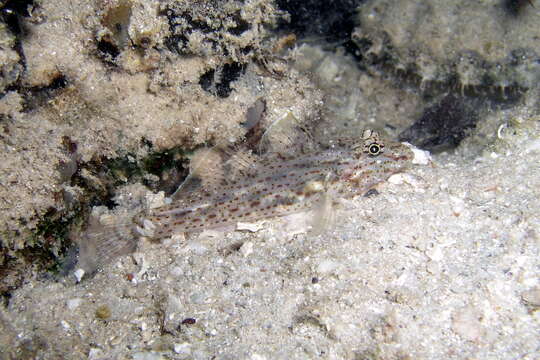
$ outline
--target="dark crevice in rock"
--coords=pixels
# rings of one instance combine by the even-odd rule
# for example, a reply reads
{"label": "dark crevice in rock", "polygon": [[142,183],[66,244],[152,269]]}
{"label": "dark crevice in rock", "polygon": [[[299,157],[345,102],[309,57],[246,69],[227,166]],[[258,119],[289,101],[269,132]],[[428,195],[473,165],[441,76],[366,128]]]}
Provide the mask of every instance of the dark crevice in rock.
{"label": "dark crevice in rock", "polygon": [[516,17],[520,15],[528,9],[532,11],[534,8],[532,0],[502,0],[502,3],[503,7],[507,13],[511,16]]}
{"label": "dark crevice in rock", "polygon": [[48,85],[40,87],[34,87],[26,88],[18,85],[14,90],[18,91],[23,97],[25,101],[24,102],[23,111],[27,112],[45,105],[52,99],[57,96],[60,92],[68,86],[69,82],[67,78],[61,74],[52,79],[52,80]]}
{"label": "dark crevice in rock", "polygon": [[454,148],[475,128],[479,119],[478,110],[481,103],[477,100],[457,96],[454,94],[448,94],[434,104],[426,108],[420,118],[410,127],[400,134],[399,140],[409,142],[423,149],[436,152]]}
{"label": "dark crevice in rock", "polygon": [[168,50],[177,54],[182,54],[189,40],[186,36],[180,34],[178,35],[174,35],[170,36],[165,39],[164,43]]}
{"label": "dark crevice in rock", "polygon": [[280,30],[294,32],[300,37],[307,37],[312,36],[325,38],[331,42],[341,42],[349,39],[355,24],[354,18],[358,7],[362,0],[331,0],[327,1],[311,0],[277,0],[277,4],[280,10],[285,11],[290,14],[290,22],[280,24]]}
{"label": "dark crevice in rock", "polygon": [[102,38],[101,40],[97,41],[97,45],[96,43],[98,53],[98,57],[105,61],[107,63],[111,65],[116,65],[115,61],[120,53],[120,49],[113,42],[106,38]]}
{"label": "dark crevice in rock", "polygon": [[232,16],[235,26],[228,29],[228,32],[232,34],[232,35],[239,36],[241,35],[246,31],[250,30],[251,26],[249,23],[242,19],[240,14],[241,13],[237,12]]}
{"label": "dark crevice in rock", "polygon": [[199,83],[204,90],[218,97],[225,98],[229,96],[232,92],[231,83],[239,78],[246,71],[246,66],[238,63],[234,63],[230,64],[226,64],[217,70],[212,69],[200,76]]}
{"label": "dark crevice in rock", "polygon": [[[8,91],[16,91],[20,84],[20,75],[26,68],[26,59],[22,45],[21,40],[28,34],[28,30],[24,22],[24,18],[30,17],[30,9],[32,9],[34,5],[34,0],[6,0],[0,7],[0,21],[4,22],[11,33],[14,35],[15,39],[13,46],[13,50],[19,55],[19,75],[16,75],[16,79],[5,89]],[[1,93],[0,96],[4,96]]]}
{"label": "dark crevice in rock", "polygon": [[12,33],[18,37],[22,37],[26,34],[26,30],[23,23],[23,17],[30,17],[29,9],[33,7],[34,3],[34,0],[7,0],[1,7],[0,11],[2,19],[6,24]]}

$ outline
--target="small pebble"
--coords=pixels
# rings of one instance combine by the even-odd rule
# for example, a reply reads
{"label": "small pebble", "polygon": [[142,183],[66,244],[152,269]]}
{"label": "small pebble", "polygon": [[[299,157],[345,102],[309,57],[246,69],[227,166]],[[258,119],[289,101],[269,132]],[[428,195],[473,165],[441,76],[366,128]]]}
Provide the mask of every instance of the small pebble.
{"label": "small pebble", "polygon": [[406,143],[404,144],[408,146],[409,146],[412,151],[414,155],[414,157],[412,161],[413,164],[421,165],[425,165],[429,164],[430,161],[431,163],[431,155],[429,151],[422,150],[417,148],[410,144]]}
{"label": "small pebble", "polygon": [[250,360],[267,360],[265,359],[267,358],[262,355],[255,353],[251,355]]}
{"label": "small pebble", "polygon": [[196,319],[192,318],[185,318],[181,323],[183,324],[192,325],[196,323]]}
{"label": "small pebble", "polygon": [[327,274],[332,273],[338,270],[340,264],[338,262],[328,259],[327,259],[320,262],[317,267],[317,272],[323,274]]}
{"label": "small pebble", "polygon": [[102,350],[97,348],[91,348],[88,355],[88,359],[97,359],[101,357],[102,355]]}
{"label": "small pebble", "polygon": [[191,241],[186,247],[186,249],[188,249],[196,255],[200,255],[199,256],[206,254],[208,252],[208,248],[202,243],[198,241]]}
{"label": "small pebble", "polygon": [[110,308],[106,305],[101,305],[96,309],[95,314],[98,319],[105,320],[109,319],[111,316],[111,312]]}
{"label": "small pebble", "polygon": [[190,355],[191,353],[191,346],[193,346],[189,343],[186,342],[179,344],[174,344],[173,349],[173,351],[177,354],[186,355]]}
{"label": "small pebble", "polygon": [[71,326],[64,320],[63,320],[60,322],[62,326],[65,330],[67,330],[71,329]]}
{"label": "small pebble", "polygon": [[248,241],[243,244],[240,249],[240,253],[245,257],[247,257],[251,254],[253,253],[253,243]]}
{"label": "small pebble", "polygon": [[82,300],[81,298],[75,298],[67,300],[66,305],[69,310],[73,310],[77,308],[81,304]]}
{"label": "small pebble", "polygon": [[161,354],[154,352],[139,352],[134,354],[133,355],[133,360],[160,360],[165,359]]}
{"label": "small pebble", "polygon": [[183,275],[184,273],[183,269],[181,267],[177,266],[176,266],[172,268],[170,272],[170,275],[174,277],[179,277]]}
{"label": "small pebble", "polygon": [[540,288],[536,288],[523,292],[521,296],[523,301],[529,305],[536,306],[540,306]]}
{"label": "small pebble", "polygon": [[454,312],[452,326],[453,331],[465,340],[475,342],[477,342],[484,336],[485,330],[481,323],[481,314],[473,308],[469,307]]}
{"label": "small pebble", "polygon": [[78,269],[73,272],[75,273],[73,273],[77,281],[78,284],[82,279],[85,273],[86,272],[82,269]]}

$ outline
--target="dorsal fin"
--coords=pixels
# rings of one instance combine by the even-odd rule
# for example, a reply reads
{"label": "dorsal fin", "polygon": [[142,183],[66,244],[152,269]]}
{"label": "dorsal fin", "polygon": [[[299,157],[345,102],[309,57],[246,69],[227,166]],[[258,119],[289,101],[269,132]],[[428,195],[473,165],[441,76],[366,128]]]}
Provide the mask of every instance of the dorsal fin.
{"label": "dorsal fin", "polygon": [[286,114],[269,125],[263,133],[259,146],[259,152],[269,154],[273,153],[284,154],[303,154],[314,150],[318,147],[313,138],[310,132],[294,115],[292,111],[288,111]]}
{"label": "dorsal fin", "polygon": [[203,148],[195,151],[190,160],[190,171],[188,176],[171,197],[178,200],[195,191],[204,191],[212,193],[221,187],[246,177],[253,176],[256,174],[256,165],[258,161],[258,156],[251,154],[248,150],[237,148],[233,146],[223,146],[217,145],[211,148]]}
{"label": "dorsal fin", "polygon": [[172,196],[173,199],[178,200],[188,196],[195,191],[203,191],[214,192],[219,186],[244,176],[248,176],[254,172],[257,159],[248,149],[251,147],[249,141],[258,143],[260,139],[262,121],[264,117],[266,109],[266,103],[263,98],[259,98],[246,112],[246,121],[242,124],[246,131],[246,137],[242,139],[237,143],[221,143],[209,148],[203,148],[195,151],[190,160],[190,171],[188,176],[178,188]]}
{"label": "dorsal fin", "polygon": [[188,176],[171,197],[176,200],[187,198],[195,191],[201,191],[213,193],[222,187],[243,179],[256,176],[263,157],[267,162],[272,160],[281,161],[285,158],[290,158],[298,154],[303,154],[313,150],[317,147],[310,133],[290,111],[280,118],[265,128],[264,123],[266,104],[263,99],[259,99],[248,109],[244,126],[246,130],[246,135],[235,143],[220,143],[210,148],[196,150],[190,160],[190,172]]}
{"label": "dorsal fin", "polygon": [[195,151],[191,157],[190,164],[189,174],[172,196],[173,199],[178,199],[181,194],[190,193],[198,190],[202,187],[209,187],[213,186],[208,182],[220,181],[224,176],[219,153],[210,148],[203,148]]}

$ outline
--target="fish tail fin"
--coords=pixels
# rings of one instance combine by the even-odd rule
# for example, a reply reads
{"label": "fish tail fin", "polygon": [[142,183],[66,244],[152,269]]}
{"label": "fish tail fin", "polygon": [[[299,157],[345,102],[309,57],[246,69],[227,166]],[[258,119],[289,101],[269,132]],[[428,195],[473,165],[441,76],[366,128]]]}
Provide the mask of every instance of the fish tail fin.
{"label": "fish tail fin", "polygon": [[130,218],[126,221],[119,222],[112,216],[102,217],[98,219],[91,215],[91,217],[89,225],[85,232],[80,236],[77,242],[79,246],[78,262],[76,267],[85,271],[85,273],[93,273],[99,268],[111,262],[118,257],[132,253],[137,249],[138,239],[135,222]]}

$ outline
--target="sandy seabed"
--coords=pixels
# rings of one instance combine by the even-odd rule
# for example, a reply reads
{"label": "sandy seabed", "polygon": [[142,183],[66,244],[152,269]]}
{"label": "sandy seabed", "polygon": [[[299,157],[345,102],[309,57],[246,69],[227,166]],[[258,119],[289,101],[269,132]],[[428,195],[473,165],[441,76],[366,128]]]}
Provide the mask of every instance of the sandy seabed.
{"label": "sandy seabed", "polygon": [[[309,213],[271,219],[238,231],[205,231],[187,236],[181,234],[157,243],[141,239],[136,252],[119,258],[78,282],[74,274],[58,278],[47,275],[20,254],[36,246],[62,247],[31,236],[51,207],[58,213],[72,214],[80,203],[89,208],[89,190],[109,187],[88,164],[128,156],[137,164],[153,153],[180,147],[190,150],[204,144],[242,137],[248,109],[263,98],[266,125],[290,115],[304,124],[318,123],[313,135],[319,139],[352,134],[371,126],[394,138],[420,117],[429,102],[422,93],[389,78],[382,69],[357,67],[352,56],[312,41],[285,46],[291,38],[272,34],[280,11],[273,1],[226,2],[211,6],[202,2],[192,6],[184,1],[106,1],[90,5],[83,1],[40,1],[31,16],[23,18],[27,34],[17,41],[7,28],[2,28],[1,61],[4,75],[0,103],[1,152],[0,173],[0,204],[3,286],[10,292],[0,310],[0,359],[442,359],[538,359],[540,352],[540,139],[539,90],[530,79],[539,79],[537,67],[521,62],[514,74],[527,89],[514,103],[480,108],[477,122],[457,148],[434,153],[429,160],[377,187],[377,194],[341,202],[335,209],[335,222],[320,235],[308,234]],[[115,214],[134,213],[141,202],[155,200],[156,175],[144,174],[139,180],[114,186]],[[374,2],[367,2],[362,14],[364,35],[375,39],[369,53],[385,52],[383,43],[377,50],[378,27],[367,21]],[[393,21],[390,30],[400,61],[419,61],[410,58]],[[417,74],[425,77],[446,65],[435,56]],[[472,65],[461,72],[472,88],[483,74]],[[537,10],[528,12],[523,24],[530,27]],[[521,42],[524,32],[510,32]],[[21,66],[19,45],[26,58]],[[444,81],[434,76],[425,82]],[[387,17],[379,21],[389,27]]]}

